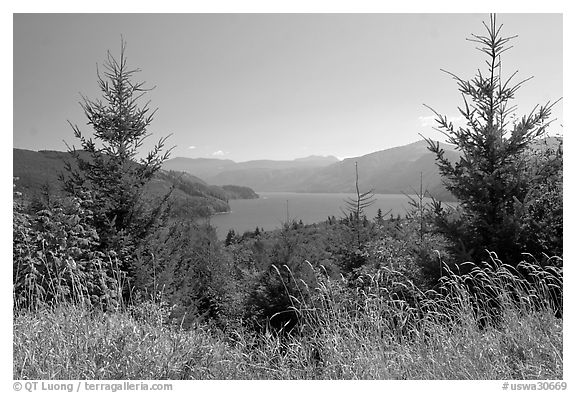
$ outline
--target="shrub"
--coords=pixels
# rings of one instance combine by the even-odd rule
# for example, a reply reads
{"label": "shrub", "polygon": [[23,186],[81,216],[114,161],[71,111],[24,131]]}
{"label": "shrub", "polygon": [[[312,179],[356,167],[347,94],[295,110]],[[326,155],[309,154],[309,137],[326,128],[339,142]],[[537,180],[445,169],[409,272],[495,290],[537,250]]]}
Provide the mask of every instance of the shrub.
{"label": "shrub", "polygon": [[140,297],[154,299],[158,297],[169,304],[172,308],[171,317],[187,328],[200,321],[211,321],[224,327],[229,309],[229,299],[233,282],[233,271],[227,258],[219,245],[214,228],[206,224],[197,223],[188,219],[181,218],[157,229],[149,235],[137,252],[134,275],[134,283]]}
{"label": "shrub", "polygon": [[[563,144],[561,138],[549,144],[545,142],[540,148],[533,149],[532,158],[531,173],[532,183],[523,201],[516,201],[516,208],[521,218],[521,224],[520,237],[525,245],[526,251],[539,256],[543,254],[550,256],[563,256]],[[563,259],[550,259],[556,263]]]}
{"label": "shrub", "polygon": [[87,206],[91,202],[88,194],[82,199],[71,197],[55,201],[50,208],[39,211],[35,216],[24,213],[22,203],[17,200],[14,206],[13,239],[13,285],[14,307],[19,308],[35,308],[43,304],[52,304],[69,300],[86,302],[95,306],[106,307],[118,305],[119,297],[118,288],[123,278],[119,272],[117,259],[113,253],[103,253],[98,249],[99,241],[98,235],[92,224],[92,213]]}

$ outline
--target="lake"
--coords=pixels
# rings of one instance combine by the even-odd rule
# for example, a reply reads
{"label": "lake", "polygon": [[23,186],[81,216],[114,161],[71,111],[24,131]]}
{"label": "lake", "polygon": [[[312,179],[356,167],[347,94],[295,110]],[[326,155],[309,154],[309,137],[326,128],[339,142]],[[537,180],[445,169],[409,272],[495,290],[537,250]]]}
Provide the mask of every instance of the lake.
{"label": "lake", "polygon": [[[233,229],[240,234],[247,230],[254,230],[257,226],[266,230],[278,229],[286,221],[288,213],[289,220],[301,220],[306,224],[324,221],[330,216],[343,217],[342,211],[346,206],[344,200],[348,198],[355,198],[355,194],[339,193],[299,193],[277,192],[258,192],[261,198],[246,200],[230,200],[231,213],[215,215],[211,219],[211,224],[216,227],[219,239],[224,239],[229,230]],[[409,199],[406,195],[375,194],[375,204],[365,209],[367,217],[371,219],[375,217],[379,208],[385,214],[389,209],[395,218],[399,213],[403,218],[409,205]]]}

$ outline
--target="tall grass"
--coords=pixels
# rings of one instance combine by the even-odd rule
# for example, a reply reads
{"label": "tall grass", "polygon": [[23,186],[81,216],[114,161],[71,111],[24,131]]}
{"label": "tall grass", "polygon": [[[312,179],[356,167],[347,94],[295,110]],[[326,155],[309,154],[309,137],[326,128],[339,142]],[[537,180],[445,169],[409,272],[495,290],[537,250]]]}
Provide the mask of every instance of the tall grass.
{"label": "tall grass", "polygon": [[32,310],[69,301],[75,303],[85,303],[95,307],[118,307],[122,301],[122,292],[126,284],[126,273],[120,270],[118,258],[113,252],[103,252],[98,249],[99,239],[96,231],[91,225],[92,213],[87,207],[89,200],[76,197],[65,198],[56,202],[54,206],[38,211],[34,216],[25,212],[22,201],[15,195],[13,226],[13,302],[15,310],[27,309]]}
{"label": "tall grass", "polygon": [[524,262],[516,269],[504,264],[493,255],[485,265],[473,268],[466,274],[446,273],[437,289],[423,292],[397,272],[383,269],[371,276],[361,276],[353,291],[349,282],[330,278],[320,270],[314,270],[317,285],[308,288],[301,280],[295,293],[291,293],[292,309],[300,318],[297,327],[290,332],[266,331],[262,333],[238,329],[227,333],[200,325],[188,331],[166,321],[166,307],[153,302],[106,312],[78,304],[66,302],[38,311],[23,310],[14,315],[14,378],[19,379],[517,379],[562,379],[562,319],[557,318],[561,291],[562,269],[540,266],[533,262]]}

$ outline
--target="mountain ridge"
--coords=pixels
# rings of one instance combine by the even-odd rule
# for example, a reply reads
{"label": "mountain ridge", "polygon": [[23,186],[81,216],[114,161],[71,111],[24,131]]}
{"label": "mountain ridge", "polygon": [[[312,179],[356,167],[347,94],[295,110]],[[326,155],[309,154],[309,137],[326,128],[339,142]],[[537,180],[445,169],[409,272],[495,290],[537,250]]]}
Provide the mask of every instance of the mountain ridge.
{"label": "mountain ridge", "polygon": [[[203,180],[189,173],[161,170],[144,186],[143,194],[144,198],[162,198],[171,191],[171,200],[181,212],[187,212],[203,216],[208,216],[217,212],[229,212],[228,199],[249,199],[258,198],[257,194],[247,187],[227,185],[223,187],[210,185]],[[65,162],[69,161],[74,167],[75,159],[67,152],[44,150],[36,151],[13,148],[13,167],[14,187],[15,191],[21,192],[26,199],[40,198],[47,192],[51,195],[59,196],[63,194],[58,175],[65,172]],[[80,150],[79,154],[86,154]]]}
{"label": "mountain ridge", "polygon": [[238,162],[228,159],[206,158],[197,158],[177,157],[167,160],[163,165],[163,169],[181,171],[193,174],[204,179],[215,176],[225,171],[230,170],[259,169],[286,169],[297,168],[320,167],[326,166],[339,161],[335,156],[323,156],[313,155],[307,157],[299,158],[292,160],[275,160],[267,159],[251,160]]}
{"label": "mountain ridge", "polygon": [[[446,189],[437,168],[435,155],[428,150],[428,141],[421,140],[409,144],[376,151],[365,155],[338,160],[335,156],[311,156],[290,160],[254,160],[237,163],[229,159],[177,157],[166,161],[162,170],[186,173],[184,181],[198,184],[194,187],[182,186],[188,190],[193,190],[208,194],[229,195],[223,199],[233,199],[236,192],[236,198],[252,198],[256,195],[253,190],[277,192],[329,193],[355,192],[355,175],[357,162],[359,174],[359,184],[362,191],[372,190],[376,193],[387,194],[414,193],[420,186],[421,176],[423,188],[436,198],[447,201],[456,200]],[[34,152],[21,149],[14,149],[14,167],[23,169],[43,181],[54,180],[55,164],[63,152],[49,151]],[[459,159],[460,155],[455,146],[439,142],[449,160],[455,161]],[[25,158],[31,154],[43,154],[46,161],[40,165],[34,165],[32,160]],[[541,148],[547,144],[558,143],[553,136],[535,142],[535,147]],[[25,186],[27,179],[16,182]],[[229,187],[232,183],[244,187]],[[176,178],[163,180],[174,182]],[[159,188],[167,188],[166,183]],[[48,169],[49,175],[44,174]]]}
{"label": "mountain ridge", "polygon": [[[242,184],[259,191],[328,193],[339,192],[355,192],[355,163],[358,162],[359,174],[359,184],[363,190],[373,189],[376,193],[391,194],[408,193],[420,186],[420,175],[422,171],[423,186],[434,196],[444,200],[454,200],[453,196],[444,188],[435,164],[435,156],[427,149],[428,143],[423,140],[405,145],[377,151],[357,157],[347,158],[343,160],[324,160],[322,165],[306,165],[306,159],[289,161],[259,160],[233,164],[228,160],[216,170],[214,166],[207,172],[203,166],[195,166],[194,158],[183,162],[190,166],[177,168],[193,174],[213,184],[221,185],[231,183]],[[455,160],[458,156],[454,146],[441,143],[446,152],[447,157]],[[196,161],[202,165],[208,161]]]}

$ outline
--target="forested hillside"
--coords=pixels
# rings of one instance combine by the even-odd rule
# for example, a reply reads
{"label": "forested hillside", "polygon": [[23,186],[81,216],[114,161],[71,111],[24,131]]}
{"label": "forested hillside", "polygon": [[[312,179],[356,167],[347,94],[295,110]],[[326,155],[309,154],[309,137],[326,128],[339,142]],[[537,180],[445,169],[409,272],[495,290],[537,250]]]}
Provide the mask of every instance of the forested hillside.
{"label": "forested hillside", "polygon": [[[254,191],[246,187],[232,185],[221,187],[208,185],[204,180],[184,172],[167,171],[159,170],[144,188],[143,198],[150,200],[161,198],[169,194],[172,203],[180,207],[186,206],[196,214],[206,217],[213,213],[229,211],[228,200],[233,199],[250,199],[259,197]],[[15,190],[21,192],[26,198],[38,201],[58,198],[64,195],[63,185],[60,181],[60,176],[66,176],[66,162],[74,164],[74,160],[70,153],[54,151],[34,151],[19,149],[13,149],[13,173]],[[83,157],[88,158],[88,153],[80,152]]]}

